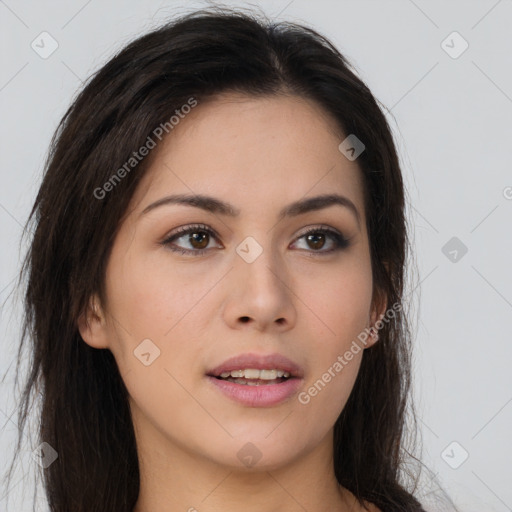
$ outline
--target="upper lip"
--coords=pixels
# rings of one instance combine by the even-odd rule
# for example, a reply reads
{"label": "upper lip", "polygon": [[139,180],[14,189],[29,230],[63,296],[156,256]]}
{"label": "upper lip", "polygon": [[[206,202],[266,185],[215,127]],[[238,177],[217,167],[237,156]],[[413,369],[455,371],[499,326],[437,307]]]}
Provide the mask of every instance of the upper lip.
{"label": "upper lip", "polygon": [[275,369],[289,372],[291,377],[302,378],[304,373],[302,368],[296,363],[281,354],[275,353],[266,355],[250,353],[245,353],[230,358],[214,368],[207,371],[207,375],[218,377],[224,372],[243,369],[253,369],[268,370]]}

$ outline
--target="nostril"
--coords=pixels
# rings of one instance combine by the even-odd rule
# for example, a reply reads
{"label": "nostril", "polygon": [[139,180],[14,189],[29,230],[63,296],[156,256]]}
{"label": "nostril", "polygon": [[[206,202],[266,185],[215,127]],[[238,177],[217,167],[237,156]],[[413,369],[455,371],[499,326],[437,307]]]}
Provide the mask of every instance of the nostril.
{"label": "nostril", "polygon": [[241,321],[245,323],[246,323],[250,320],[249,317],[245,316],[246,317],[241,317]]}

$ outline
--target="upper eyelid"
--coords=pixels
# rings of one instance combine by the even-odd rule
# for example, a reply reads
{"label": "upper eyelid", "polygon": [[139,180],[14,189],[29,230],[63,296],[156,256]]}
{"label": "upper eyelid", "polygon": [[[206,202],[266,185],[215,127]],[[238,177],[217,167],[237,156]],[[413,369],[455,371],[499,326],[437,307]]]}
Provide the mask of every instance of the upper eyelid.
{"label": "upper eyelid", "polygon": [[[174,232],[170,232],[163,238],[175,237],[173,236],[187,234],[187,232],[194,229],[207,231],[212,233],[216,236],[219,236],[216,230],[206,225],[200,224],[191,224],[178,227]],[[314,229],[330,231],[343,235],[343,231],[333,227],[323,224],[314,224],[303,227],[303,230],[299,236],[301,236],[306,233],[310,230]]]}
{"label": "upper eyelid", "polygon": [[164,240],[167,240],[171,238],[179,238],[188,234],[194,230],[200,231],[204,231],[212,234],[218,238],[219,236],[217,232],[212,228],[205,225],[195,224],[187,225],[176,228],[176,230],[170,232],[164,236]]}

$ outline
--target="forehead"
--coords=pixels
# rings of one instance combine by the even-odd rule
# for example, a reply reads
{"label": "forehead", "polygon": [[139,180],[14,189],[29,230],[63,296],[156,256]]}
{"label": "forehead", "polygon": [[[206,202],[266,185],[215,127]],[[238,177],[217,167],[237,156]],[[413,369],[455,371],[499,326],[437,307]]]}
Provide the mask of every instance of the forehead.
{"label": "forehead", "polygon": [[274,96],[256,97],[233,93],[224,93],[205,103],[200,103],[189,113],[181,118],[179,122],[155,149],[156,154],[134,197],[140,211],[149,202],[157,199],[166,193],[207,193],[230,201],[242,210],[251,203],[286,204],[305,196],[337,192],[351,198],[364,218],[363,192],[361,171],[355,161],[350,161],[339,151],[338,146],[345,137],[335,119],[315,102],[296,96]]}

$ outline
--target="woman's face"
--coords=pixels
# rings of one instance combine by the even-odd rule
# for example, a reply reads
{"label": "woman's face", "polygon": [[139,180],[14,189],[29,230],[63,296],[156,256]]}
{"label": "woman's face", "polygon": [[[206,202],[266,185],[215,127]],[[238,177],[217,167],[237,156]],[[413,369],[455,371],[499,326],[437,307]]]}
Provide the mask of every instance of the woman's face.
{"label": "woman's face", "polygon": [[[360,169],[337,148],[345,137],[340,138],[336,124],[313,103],[296,97],[257,98],[228,94],[194,108],[153,151],[159,151],[138,188],[113,245],[106,276],[107,304],[98,305],[102,320],[79,327],[83,338],[92,346],[112,350],[128,391],[139,448],[153,446],[160,453],[186,454],[224,466],[277,468],[311,452],[332,450],[330,433],[350,394],[359,369],[364,346],[357,338],[380,312],[371,312],[372,278]],[[253,385],[230,383],[210,375],[229,358],[247,355],[256,360],[233,364],[241,369],[262,369],[260,357],[278,355],[296,364],[287,382]],[[174,195],[211,197],[215,200],[194,205],[162,200]],[[345,203],[307,203],[314,197],[336,194],[345,198]],[[279,213],[293,205],[302,203],[316,208],[294,207],[282,218]],[[279,371],[287,365],[278,359],[268,364]],[[259,377],[270,378],[279,375],[264,371]],[[337,241],[336,234],[348,240],[346,245]],[[177,232],[196,225],[190,234]],[[350,361],[344,356],[352,348]]]}

